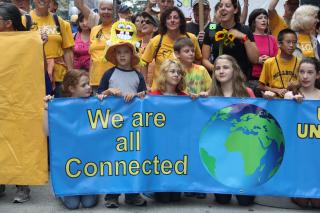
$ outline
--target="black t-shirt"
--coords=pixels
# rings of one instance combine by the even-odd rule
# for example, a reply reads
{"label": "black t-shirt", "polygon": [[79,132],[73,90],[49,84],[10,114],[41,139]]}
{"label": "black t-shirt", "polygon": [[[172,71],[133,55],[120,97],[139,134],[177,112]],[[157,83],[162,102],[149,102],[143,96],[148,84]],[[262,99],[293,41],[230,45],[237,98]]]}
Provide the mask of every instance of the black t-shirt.
{"label": "black t-shirt", "polygon": [[[225,54],[233,56],[236,60],[241,68],[243,72],[246,76],[248,80],[251,79],[251,73],[252,65],[250,62],[246,52],[244,44],[241,40],[235,38],[234,43],[236,45],[232,46],[234,47],[224,46],[223,50],[223,54]],[[217,58],[219,54],[219,43],[215,41],[214,35],[210,38],[209,34],[210,30],[208,27],[205,31],[204,44],[211,46],[212,53],[213,59]],[[247,35],[250,41],[254,41],[254,38],[248,26],[240,25],[242,24],[238,23],[233,28]],[[216,32],[223,30],[223,29],[219,23],[216,27],[215,33]]]}
{"label": "black t-shirt", "polygon": [[[186,26],[186,31],[191,33],[195,35],[196,36],[198,36],[199,32],[199,24],[196,23],[192,21],[193,22],[188,22]],[[205,26],[205,31],[207,30],[210,23]],[[201,44],[198,40],[198,42],[200,46],[201,49],[202,46],[202,42]]]}

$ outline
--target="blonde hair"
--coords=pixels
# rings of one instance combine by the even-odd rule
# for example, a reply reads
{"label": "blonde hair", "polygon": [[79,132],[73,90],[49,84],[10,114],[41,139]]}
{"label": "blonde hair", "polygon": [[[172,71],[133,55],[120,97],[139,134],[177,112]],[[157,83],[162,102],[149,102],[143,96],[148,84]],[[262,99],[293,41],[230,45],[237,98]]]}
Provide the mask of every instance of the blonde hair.
{"label": "blonde hair", "polygon": [[319,10],[319,8],[315,6],[311,5],[303,5],[297,8],[292,17],[291,23],[290,25],[291,29],[297,32],[302,31],[308,31],[312,30],[312,26],[313,27],[310,23],[314,17],[317,17]]}
{"label": "blonde hair", "polygon": [[[249,97],[245,84],[246,78],[237,62],[232,56],[226,55],[221,55],[215,59],[214,66],[215,67],[218,60],[224,59],[229,61],[231,63],[233,71],[232,83],[233,89],[232,97]],[[212,76],[212,85],[210,90],[209,95],[214,96],[224,96],[222,91],[221,84],[216,78],[215,75],[215,71],[214,69]]]}
{"label": "blonde hair", "polygon": [[157,77],[156,81],[157,89],[161,91],[162,93],[166,92],[166,73],[168,72],[171,65],[174,65],[178,67],[181,73],[182,78],[176,88],[176,92],[181,92],[185,90],[186,88],[186,83],[184,78],[186,74],[186,73],[182,65],[177,61],[169,59],[167,59],[162,63],[160,67],[158,79]]}
{"label": "blonde hair", "polygon": [[113,1],[111,0],[99,0],[98,4],[98,8],[102,7],[101,6],[101,4],[112,4],[113,6]]}

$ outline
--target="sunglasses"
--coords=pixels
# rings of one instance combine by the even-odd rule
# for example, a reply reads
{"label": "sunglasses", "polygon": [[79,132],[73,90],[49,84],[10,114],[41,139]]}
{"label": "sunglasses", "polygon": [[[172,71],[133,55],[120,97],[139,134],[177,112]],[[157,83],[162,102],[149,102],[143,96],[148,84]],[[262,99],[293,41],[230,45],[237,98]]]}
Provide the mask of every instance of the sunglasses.
{"label": "sunglasses", "polygon": [[150,24],[155,25],[155,23],[150,20],[143,20],[142,19],[141,24],[145,23],[146,24]]}

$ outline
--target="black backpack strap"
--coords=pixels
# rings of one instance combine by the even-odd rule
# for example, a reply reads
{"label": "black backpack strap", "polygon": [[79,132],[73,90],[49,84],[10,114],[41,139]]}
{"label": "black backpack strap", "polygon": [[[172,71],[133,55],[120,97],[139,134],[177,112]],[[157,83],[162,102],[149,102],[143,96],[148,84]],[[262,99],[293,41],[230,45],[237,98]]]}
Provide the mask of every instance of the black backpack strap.
{"label": "black backpack strap", "polygon": [[26,27],[27,31],[30,31],[32,24],[32,18],[29,14],[25,14],[26,23]]}
{"label": "black backpack strap", "polygon": [[78,33],[77,31],[75,34],[74,32],[74,36],[73,39],[76,40],[76,37]]}
{"label": "black backpack strap", "polygon": [[60,24],[59,19],[57,14],[53,14],[53,18],[56,26],[57,32],[61,34],[62,35]]}
{"label": "black backpack strap", "polygon": [[156,58],[157,54],[158,53],[162,43],[163,37],[162,33],[160,36],[160,40],[154,54],[153,59],[154,57],[156,62]]}

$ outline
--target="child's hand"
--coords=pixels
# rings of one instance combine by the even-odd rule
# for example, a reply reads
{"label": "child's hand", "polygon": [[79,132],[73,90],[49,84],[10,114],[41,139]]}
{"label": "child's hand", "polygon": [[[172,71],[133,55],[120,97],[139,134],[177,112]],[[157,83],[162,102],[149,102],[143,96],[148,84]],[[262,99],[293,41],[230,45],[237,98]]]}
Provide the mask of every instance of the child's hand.
{"label": "child's hand", "polygon": [[53,100],[54,96],[48,95],[43,98],[44,104],[44,109],[47,110],[48,108],[48,102],[52,100]]}
{"label": "child's hand", "polygon": [[262,92],[263,99],[264,98],[270,100],[274,99],[276,97],[276,93],[275,93],[271,91],[264,91],[266,92]]}
{"label": "child's hand", "polygon": [[192,99],[193,100],[197,99],[199,97],[203,97],[207,98],[208,96],[208,92],[201,92],[197,94],[195,94],[191,93],[190,96]]}
{"label": "child's hand", "polygon": [[284,97],[285,93],[289,92],[288,91],[287,89],[279,89],[275,88],[274,91],[278,96],[283,97]]}
{"label": "child's hand", "polygon": [[121,96],[121,90],[118,88],[110,88],[106,90],[101,93],[102,94],[108,96],[112,95],[115,96]]}
{"label": "child's hand", "polygon": [[137,96],[142,99],[144,98],[147,92],[146,91],[142,91],[142,92],[137,93]]}
{"label": "child's hand", "polygon": [[293,98],[293,99],[299,103],[301,103],[302,102],[304,97],[300,94],[296,94],[298,95],[294,95]]}
{"label": "child's hand", "polygon": [[108,96],[104,94],[97,94],[96,97],[101,101],[106,97]]}
{"label": "child's hand", "polygon": [[136,95],[137,97],[137,94],[135,93],[130,93],[124,96],[125,103],[126,102],[127,103],[131,101]]}

